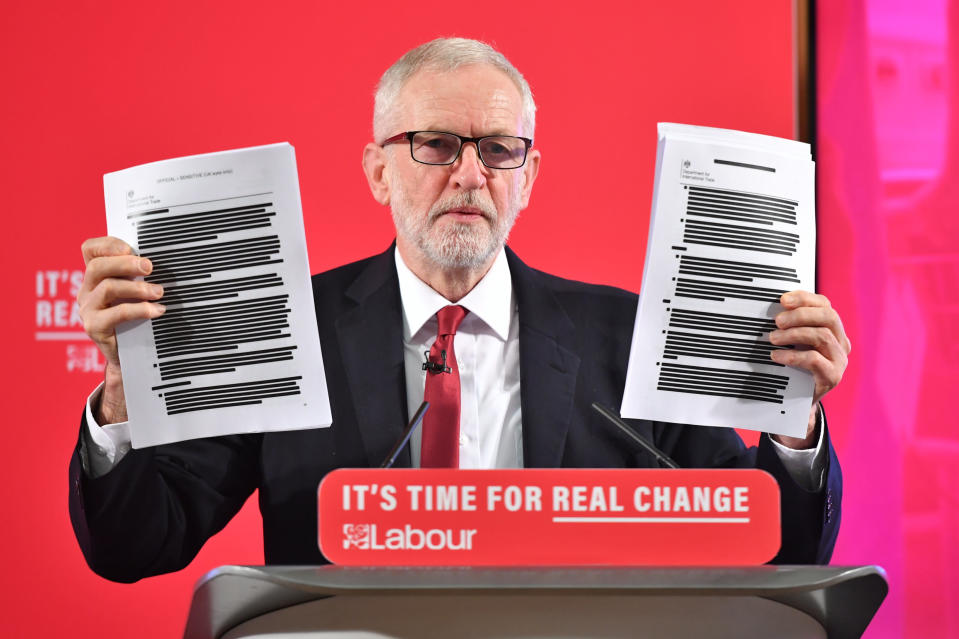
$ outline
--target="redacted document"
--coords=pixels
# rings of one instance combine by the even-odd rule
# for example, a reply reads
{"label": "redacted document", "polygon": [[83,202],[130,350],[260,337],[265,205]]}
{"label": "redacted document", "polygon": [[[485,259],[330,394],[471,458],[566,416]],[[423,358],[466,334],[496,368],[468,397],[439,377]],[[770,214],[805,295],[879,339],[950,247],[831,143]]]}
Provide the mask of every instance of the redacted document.
{"label": "redacted document", "polygon": [[130,244],[139,255],[151,259],[154,269],[144,280],[164,286],[165,313],[158,318],[127,323],[118,328],[117,337],[133,448],[138,448],[209,436],[328,427],[332,421],[313,300],[294,150],[291,145],[284,143],[159,161],[103,175],[108,232]]}
{"label": "redacted document", "polygon": [[804,438],[814,390],[812,374],[772,362],[769,353],[784,346],[773,345],[769,340],[782,293],[797,289],[814,290],[815,248],[814,168],[808,144],[757,134],[660,122],[652,210],[642,285],[621,412],[624,417],[721,427],[741,428]]}

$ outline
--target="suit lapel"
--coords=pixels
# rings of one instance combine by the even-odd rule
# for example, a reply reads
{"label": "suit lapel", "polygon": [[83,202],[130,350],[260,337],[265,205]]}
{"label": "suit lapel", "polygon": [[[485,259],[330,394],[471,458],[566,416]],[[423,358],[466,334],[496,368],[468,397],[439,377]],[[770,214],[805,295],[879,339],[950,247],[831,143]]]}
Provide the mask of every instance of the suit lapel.
{"label": "suit lapel", "polygon": [[[335,323],[343,364],[343,373],[350,390],[359,430],[370,465],[378,465],[400,435],[408,417],[406,397],[402,325],[402,308],[392,248],[376,257],[346,291],[345,295],[357,305],[342,314]],[[573,346],[574,325],[565,310],[545,283],[544,275],[528,267],[507,247],[506,252],[519,311],[521,398],[524,467],[557,467],[561,465],[570,422],[580,359]],[[408,446],[395,465],[403,468],[411,465]]]}
{"label": "suit lapel", "polygon": [[[406,397],[402,327],[402,309],[392,248],[374,259],[346,291],[346,296],[356,303],[355,307],[342,314],[335,323],[343,364],[343,371],[352,396],[358,427],[370,466],[378,466],[399,437],[408,418]],[[410,466],[408,446],[397,462],[397,466]]]}
{"label": "suit lapel", "polygon": [[573,347],[574,325],[565,310],[545,283],[545,276],[525,265],[508,247],[506,251],[519,312],[520,376],[524,467],[557,467],[561,465],[567,433],[570,425],[576,381],[580,360]]}

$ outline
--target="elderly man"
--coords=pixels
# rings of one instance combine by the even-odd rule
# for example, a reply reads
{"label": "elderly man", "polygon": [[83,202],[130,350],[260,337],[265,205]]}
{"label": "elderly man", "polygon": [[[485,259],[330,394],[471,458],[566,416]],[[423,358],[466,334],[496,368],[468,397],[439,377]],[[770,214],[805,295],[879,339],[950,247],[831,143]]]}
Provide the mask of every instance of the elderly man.
{"label": "elderly man", "polygon": [[[617,407],[621,402],[637,298],[626,291],[563,280],[529,268],[504,244],[519,211],[526,207],[540,166],[540,152],[532,147],[535,107],[527,82],[502,55],[481,42],[442,38],[409,51],[382,76],[375,99],[374,142],[364,148],[363,167],[375,200],[392,208],[397,242],[384,253],[313,277],[313,290],[325,364],[334,424],[326,429],[211,438],[131,451],[114,330],[123,321],[160,316],[162,290],[134,278],[152,269],[117,238],[89,239],[82,248],[88,271],[78,297],[85,326],[108,360],[104,384],[90,397],[71,467],[71,513],[77,537],[90,566],[109,579],[129,581],[187,566],[204,542],[227,523],[254,490],[259,489],[266,563],[323,563],[316,542],[315,487],[334,468],[378,465],[425,394],[433,407],[400,465],[478,467],[655,467],[653,457],[628,445],[588,408],[593,400]],[[816,379],[816,396],[806,439],[763,437],[759,448],[747,450],[733,430],[637,421],[634,426],[685,467],[757,466],[773,473],[782,488],[783,542],[779,562],[827,562],[839,527],[840,471],[818,410],[818,400],[840,380],[849,347],[838,317],[824,297],[798,291],[786,295],[771,341],[810,348],[773,352],[777,361],[810,370]],[[423,371],[423,351],[429,351],[430,371]]]}

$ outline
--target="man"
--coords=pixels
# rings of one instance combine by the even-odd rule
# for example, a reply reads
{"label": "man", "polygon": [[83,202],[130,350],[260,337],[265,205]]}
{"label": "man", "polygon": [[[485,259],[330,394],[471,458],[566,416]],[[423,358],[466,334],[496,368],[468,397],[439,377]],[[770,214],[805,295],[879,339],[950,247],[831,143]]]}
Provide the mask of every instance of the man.
{"label": "man", "polygon": [[[107,358],[105,382],[89,400],[71,467],[71,514],[80,546],[93,569],[112,580],[129,581],[186,566],[207,538],[222,528],[254,489],[259,489],[266,563],[317,563],[315,491],[321,478],[333,468],[378,465],[425,394],[444,419],[427,421],[399,465],[449,465],[467,468],[510,467],[655,467],[652,457],[633,448],[588,408],[594,400],[614,407],[621,403],[637,299],[629,292],[559,279],[531,269],[503,245],[519,211],[526,207],[539,169],[540,152],[531,146],[536,110],[526,81],[500,53],[476,41],[443,38],[412,50],[383,75],[376,95],[373,142],[364,148],[363,168],[376,201],[391,207],[397,232],[394,250],[313,277],[313,290],[331,401],[333,426],[325,429],[203,439],[131,451],[114,330],[123,321],[160,316],[162,290],[135,279],[152,268],[116,238],[96,238],[83,244],[87,273],[78,296],[85,327]],[[759,466],[776,476],[783,493],[783,562],[828,561],[839,525],[840,472],[818,409],[819,399],[840,381],[849,347],[838,316],[822,296],[796,291],[785,296],[772,343],[803,345],[807,350],[774,351],[776,361],[810,370],[817,385],[806,439],[764,437],[758,450],[746,450],[733,430],[636,421],[634,426],[685,467]],[[448,365],[452,374],[421,370],[425,349],[438,370]],[[438,388],[455,377],[458,388]]]}

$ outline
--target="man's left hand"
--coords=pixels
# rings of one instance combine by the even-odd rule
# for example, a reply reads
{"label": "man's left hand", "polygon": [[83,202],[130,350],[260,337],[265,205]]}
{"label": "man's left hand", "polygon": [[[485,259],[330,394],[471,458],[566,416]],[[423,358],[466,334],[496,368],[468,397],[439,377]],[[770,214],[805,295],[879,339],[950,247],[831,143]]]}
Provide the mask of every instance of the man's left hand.
{"label": "man's left hand", "polygon": [[809,371],[814,377],[814,397],[805,439],[777,436],[773,436],[777,441],[792,448],[807,448],[815,446],[819,403],[823,396],[839,383],[846,368],[851,345],[838,314],[825,296],[797,289],[782,295],[781,302],[784,308],[774,319],[778,328],[770,333],[770,343],[780,346],[793,345],[795,349],[777,349],[772,351],[771,357],[775,362]]}

